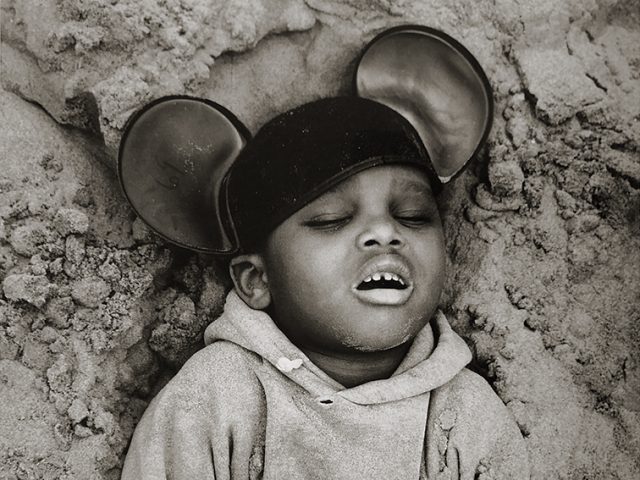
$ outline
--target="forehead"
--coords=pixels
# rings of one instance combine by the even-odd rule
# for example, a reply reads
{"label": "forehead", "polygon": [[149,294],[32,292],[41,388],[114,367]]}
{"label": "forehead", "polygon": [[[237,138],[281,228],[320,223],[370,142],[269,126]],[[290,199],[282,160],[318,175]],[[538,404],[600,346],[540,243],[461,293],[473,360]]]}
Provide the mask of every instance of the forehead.
{"label": "forehead", "polygon": [[339,196],[369,189],[376,189],[381,193],[385,191],[391,192],[397,195],[421,195],[432,196],[432,191],[431,186],[426,173],[418,168],[406,165],[384,165],[366,169],[351,176],[324,192],[320,199],[324,197]]}

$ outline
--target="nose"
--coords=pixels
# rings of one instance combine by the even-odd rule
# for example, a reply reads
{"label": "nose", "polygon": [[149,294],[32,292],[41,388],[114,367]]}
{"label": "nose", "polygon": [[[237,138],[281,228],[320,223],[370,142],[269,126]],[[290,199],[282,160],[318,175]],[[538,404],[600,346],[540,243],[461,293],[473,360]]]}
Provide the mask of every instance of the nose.
{"label": "nose", "polygon": [[368,223],[357,237],[356,242],[359,249],[370,249],[378,247],[386,247],[390,246],[395,248],[399,248],[404,244],[404,240],[396,228],[395,224],[389,219],[380,219]]}

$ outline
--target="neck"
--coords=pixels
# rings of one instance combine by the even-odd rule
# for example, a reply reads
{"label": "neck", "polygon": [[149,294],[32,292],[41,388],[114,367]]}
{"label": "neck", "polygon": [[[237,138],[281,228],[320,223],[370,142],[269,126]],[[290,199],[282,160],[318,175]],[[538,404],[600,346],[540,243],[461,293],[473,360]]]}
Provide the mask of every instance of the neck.
{"label": "neck", "polygon": [[350,388],[371,381],[387,378],[395,371],[405,356],[412,342],[408,342],[389,350],[372,352],[340,352],[312,350],[304,347],[300,347],[310,360],[332,378],[344,386]]}

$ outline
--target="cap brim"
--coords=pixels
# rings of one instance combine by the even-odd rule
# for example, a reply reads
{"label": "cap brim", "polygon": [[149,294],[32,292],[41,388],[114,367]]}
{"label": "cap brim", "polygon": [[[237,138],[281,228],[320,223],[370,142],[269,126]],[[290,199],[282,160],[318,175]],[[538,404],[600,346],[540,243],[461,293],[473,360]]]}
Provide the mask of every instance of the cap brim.
{"label": "cap brim", "polygon": [[171,96],[158,99],[134,113],[127,123],[120,145],[118,160],[118,174],[123,191],[135,211],[157,234],[181,247],[205,253],[231,253],[237,250],[238,244],[230,221],[224,196],[220,194],[225,174],[250,137],[249,131],[234,115],[223,107],[209,100],[184,96]]}
{"label": "cap brim", "polygon": [[492,93],[487,77],[478,62],[468,50],[457,41],[440,31],[426,27],[410,25],[391,28],[376,36],[366,47],[357,65],[354,81],[357,95],[377,101],[393,108],[409,120],[419,134],[430,157],[433,167],[441,182],[446,183],[460,173],[485,142],[491,127],[493,114],[493,102]]}

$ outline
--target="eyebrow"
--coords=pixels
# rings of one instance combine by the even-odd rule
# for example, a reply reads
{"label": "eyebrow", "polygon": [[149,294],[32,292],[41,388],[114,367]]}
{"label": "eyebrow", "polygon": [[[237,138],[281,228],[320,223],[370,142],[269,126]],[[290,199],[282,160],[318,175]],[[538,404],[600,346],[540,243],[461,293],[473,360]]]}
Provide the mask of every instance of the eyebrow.
{"label": "eyebrow", "polygon": [[427,193],[432,194],[432,189],[428,182],[411,179],[400,179],[402,180],[395,179],[394,183],[398,184],[399,182],[399,187],[404,191],[412,193],[422,194]]}
{"label": "eyebrow", "polygon": [[323,196],[325,194],[339,194],[344,192],[345,188],[345,183],[347,182],[340,182],[335,185],[334,185],[323,192]]}

